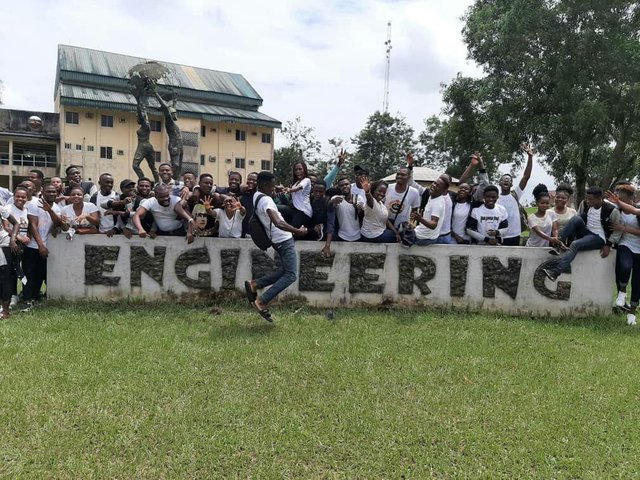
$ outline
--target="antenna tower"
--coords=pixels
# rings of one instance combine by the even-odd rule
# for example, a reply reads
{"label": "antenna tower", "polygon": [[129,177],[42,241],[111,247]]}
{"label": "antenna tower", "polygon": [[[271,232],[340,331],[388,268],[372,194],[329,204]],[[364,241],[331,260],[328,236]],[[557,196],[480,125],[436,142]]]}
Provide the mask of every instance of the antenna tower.
{"label": "antenna tower", "polygon": [[390,58],[392,46],[391,43],[391,23],[390,20],[387,24],[387,40],[385,41],[386,53],[385,79],[384,86],[383,110],[384,114],[388,112],[389,102],[389,90],[390,68]]}

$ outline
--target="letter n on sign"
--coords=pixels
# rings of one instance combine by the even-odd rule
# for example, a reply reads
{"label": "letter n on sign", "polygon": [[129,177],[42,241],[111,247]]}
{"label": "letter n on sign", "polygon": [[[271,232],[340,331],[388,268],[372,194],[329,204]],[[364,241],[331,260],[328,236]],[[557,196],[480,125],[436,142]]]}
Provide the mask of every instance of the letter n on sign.
{"label": "letter n on sign", "polygon": [[509,295],[512,299],[516,298],[518,290],[520,273],[522,262],[520,258],[508,257],[508,266],[504,266],[497,257],[482,257],[483,275],[483,297],[488,298],[495,298],[495,287],[499,288]]}

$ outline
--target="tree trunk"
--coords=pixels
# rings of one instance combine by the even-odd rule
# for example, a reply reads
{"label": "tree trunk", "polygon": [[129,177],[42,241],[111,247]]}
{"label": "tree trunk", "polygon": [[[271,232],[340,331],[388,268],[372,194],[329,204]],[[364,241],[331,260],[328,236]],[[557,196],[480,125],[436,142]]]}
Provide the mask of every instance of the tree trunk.
{"label": "tree trunk", "polygon": [[585,148],[582,152],[581,156],[578,163],[576,164],[574,168],[576,184],[576,208],[584,199],[586,187],[586,167],[588,163],[589,150]]}

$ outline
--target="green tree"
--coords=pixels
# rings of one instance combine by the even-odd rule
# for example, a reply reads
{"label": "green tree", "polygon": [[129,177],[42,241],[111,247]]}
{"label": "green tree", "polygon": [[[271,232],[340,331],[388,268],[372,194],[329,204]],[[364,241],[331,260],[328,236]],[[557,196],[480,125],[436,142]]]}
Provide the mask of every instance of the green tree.
{"label": "green tree", "polygon": [[351,161],[355,164],[359,164],[369,170],[371,178],[378,179],[395,172],[397,168],[405,163],[406,153],[414,151],[416,143],[414,139],[414,129],[407,124],[403,116],[393,116],[387,112],[383,113],[377,111],[368,118],[365,127],[351,140],[357,149]]}
{"label": "green tree", "polygon": [[312,170],[321,162],[321,144],[315,136],[315,128],[304,125],[301,118],[297,117],[292,121],[286,121],[280,132],[285,138],[287,145],[279,148],[274,151],[274,172],[277,182],[287,185],[291,184],[292,176],[292,170],[293,164],[299,161],[305,161]]}
{"label": "green tree", "polygon": [[[640,123],[640,8],[637,1],[563,0],[477,0],[466,13],[463,34],[471,58],[483,67],[485,77],[474,80],[458,76],[444,91],[446,117],[439,126],[431,121],[425,139],[427,144],[439,149],[447,139],[443,152],[455,157],[458,153],[451,145],[457,142],[465,147],[476,145],[486,150],[485,140],[493,138],[491,155],[484,156],[500,164],[516,152],[522,135],[532,138],[552,174],[563,180],[574,180],[580,194],[588,183],[607,186],[617,178],[635,174],[638,166],[637,148]],[[459,86],[473,86],[459,98]]]}

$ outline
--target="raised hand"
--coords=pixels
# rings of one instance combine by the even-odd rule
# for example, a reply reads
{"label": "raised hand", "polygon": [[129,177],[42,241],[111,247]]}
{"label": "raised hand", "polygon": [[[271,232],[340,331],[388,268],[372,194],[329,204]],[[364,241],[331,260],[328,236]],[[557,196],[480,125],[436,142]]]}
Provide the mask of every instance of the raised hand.
{"label": "raised hand", "polygon": [[407,152],[406,157],[406,159],[408,166],[413,166],[415,160],[413,156],[412,152]]}
{"label": "raised hand", "polygon": [[529,157],[533,157],[534,153],[533,149],[532,149],[531,145],[524,143],[523,143],[521,147],[524,153],[526,153]]}
{"label": "raised hand", "polygon": [[365,192],[366,193],[370,193],[370,187],[371,187],[369,179],[365,177],[361,182],[362,188]]}
{"label": "raised hand", "polygon": [[52,207],[51,206],[46,200],[42,199],[40,201],[39,209],[40,208],[48,213],[49,213],[52,211]]}
{"label": "raised hand", "polygon": [[347,154],[346,150],[343,148],[342,148],[338,156],[338,165],[341,166],[343,165],[346,160]]}
{"label": "raised hand", "polygon": [[618,205],[620,204],[620,200],[617,193],[611,191],[607,191],[604,195],[607,200],[614,204]]}
{"label": "raised hand", "polygon": [[212,199],[211,195],[207,195],[206,197],[205,195],[202,201],[205,208],[205,210],[207,210],[211,209],[212,205]]}

